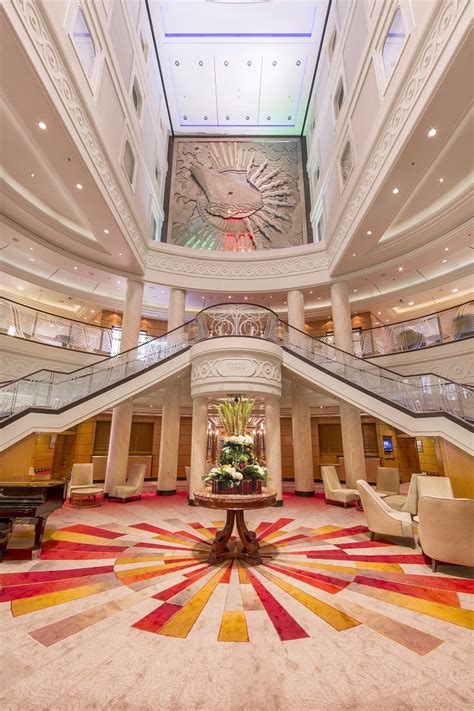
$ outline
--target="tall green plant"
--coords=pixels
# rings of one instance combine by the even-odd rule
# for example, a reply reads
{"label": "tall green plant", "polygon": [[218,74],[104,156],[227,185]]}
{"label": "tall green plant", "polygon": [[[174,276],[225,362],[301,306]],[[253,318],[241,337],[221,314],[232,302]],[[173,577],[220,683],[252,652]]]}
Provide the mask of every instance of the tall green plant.
{"label": "tall green plant", "polygon": [[228,437],[229,436],[236,436],[244,434],[254,406],[255,401],[251,399],[246,399],[238,398],[237,400],[228,398],[222,402],[216,404],[219,419]]}

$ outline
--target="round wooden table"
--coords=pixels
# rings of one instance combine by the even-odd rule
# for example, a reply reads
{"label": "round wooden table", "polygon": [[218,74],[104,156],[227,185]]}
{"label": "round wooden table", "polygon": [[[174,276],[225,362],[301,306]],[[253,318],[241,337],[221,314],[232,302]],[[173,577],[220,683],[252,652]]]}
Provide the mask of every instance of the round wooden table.
{"label": "round wooden table", "polygon": [[[194,499],[197,504],[206,508],[226,510],[226,522],[224,528],[218,532],[212,544],[208,562],[213,564],[225,557],[241,558],[253,565],[259,565],[262,561],[259,551],[259,544],[256,538],[256,533],[247,529],[244,520],[244,511],[254,509],[266,508],[275,504],[276,500],[276,491],[264,488],[262,493],[246,495],[232,494],[213,494],[210,489],[202,489],[194,492]],[[243,550],[230,549],[228,544],[236,522],[239,537],[243,545]]]}

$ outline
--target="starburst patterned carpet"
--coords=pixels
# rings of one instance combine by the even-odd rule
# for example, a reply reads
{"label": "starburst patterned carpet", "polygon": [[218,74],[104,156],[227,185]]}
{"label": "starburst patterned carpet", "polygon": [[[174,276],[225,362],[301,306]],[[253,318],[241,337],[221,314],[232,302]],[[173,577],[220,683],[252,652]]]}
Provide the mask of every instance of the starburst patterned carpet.
{"label": "starburst patterned carpet", "polygon": [[[426,680],[440,663],[447,669],[469,649],[469,635],[474,623],[472,597],[474,582],[465,569],[444,566],[434,575],[423,553],[390,540],[371,541],[362,514],[315,502],[288,500],[286,508],[250,513],[248,524],[258,534],[264,564],[253,568],[240,560],[225,560],[211,567],[207,562],[211,542],[223,521],[214,520],[213,512],[154,500],[124,506],[108,503],[100,509],[76,512],[67,506],[52,516],[39,560],[30,561],[31,530],[18,528],[0,573],[0,619],[9,651],[18,646],[26,656],[12,655],[27,691],[21,695],[21,701],[5,708],[44,708],[32,697],[33,679],[53,695],[48,702],[50,709],[103,708],[104,683],[112,694],[120,689],[127,698],[112,709],[280,709],[323,709],[336,693],[342,696],[334,709],[364,709],[364,694],[378,700],[390,689],[384,708],[399,708],[400,699],[392,673],[377,668],[377,658],[397,670],[400,685],[415,685],[417,672]],[[268,703],[264,690],[250,688],[251,670],[231,683],[234,695],[228,697],[209,668],[227,669],[234,666],[260,668],[262,654],[280,668],[273,702]],[[86,690],[79,684],[74,694],[85,695],[83,705],[74,700],[68,669],[71,664],[84,676],[91,663],[108,671]],[[438,699],[449,693],[453,709],[469,708],[468,694],[458,682],[456,706],[451,688],[436,677]],[[324,687],[327,701],[322,702],[322,679],[327,667],[340,670]],[[160,661],[159,679],[146,672],[149,655]],[[159,683],[161,704],[153,703],[146,695]],[[133,678],[134,695],[123,691],[127,674]],[[174,672],[190,693],[181,698]],[[357,660],[351,683],[346,659]],[[359,674],[364,674],[365,693],[356,685]],[[413,702],[405,708],[429,708]],[[296,672],[306,668],[304,679]],[[316,684],[320,697],[312,696]],[[202,673],[209,681],[203,688]]]}

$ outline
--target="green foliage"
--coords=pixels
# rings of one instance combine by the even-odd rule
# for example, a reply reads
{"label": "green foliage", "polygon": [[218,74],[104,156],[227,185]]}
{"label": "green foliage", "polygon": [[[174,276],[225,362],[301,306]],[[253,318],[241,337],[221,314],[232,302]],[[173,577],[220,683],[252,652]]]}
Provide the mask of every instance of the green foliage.
{"label": "green foliage", "polygon": [[255,403],[254,400],[238,398],[237,400],[229,399],[217,404],[218,417],[225,431],[228,436],[235,436],[244,434]]}

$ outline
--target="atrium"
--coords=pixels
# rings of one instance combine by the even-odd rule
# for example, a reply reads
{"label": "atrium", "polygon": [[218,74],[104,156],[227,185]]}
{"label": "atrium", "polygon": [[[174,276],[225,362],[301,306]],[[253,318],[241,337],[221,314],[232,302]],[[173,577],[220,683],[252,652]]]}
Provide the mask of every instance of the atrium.
{"label": "atrium", "polygon": [[0,622],[2,634],[0,703],[7,710],[86,711],[326,711],[469,709],[474,702],[472,646],[474,574],[473,143],[473,26],[470,0],[4,0],[1,10],[2,116],[0,335]]}

